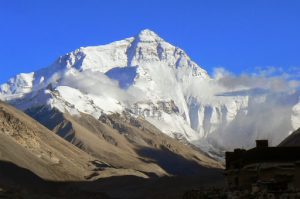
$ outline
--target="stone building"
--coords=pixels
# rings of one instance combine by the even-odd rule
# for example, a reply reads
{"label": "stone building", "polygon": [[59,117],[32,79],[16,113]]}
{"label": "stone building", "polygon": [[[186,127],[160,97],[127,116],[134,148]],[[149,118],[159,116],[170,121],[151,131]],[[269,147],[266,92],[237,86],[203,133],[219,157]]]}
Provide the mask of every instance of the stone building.
{"label": "stone building", "polygon": [[252,192],[256,192],[264,190],[268,192],[276,192],[295,191],[300,190],[300,147],[288,147],[284,146],[274,147],[268,147],[268,140],[256,140],[256,147],[249,150],[240,149],[236,149],[232,152],[226,152],[226,167],[225,174],[228,188],[232,190],[248,190]]}

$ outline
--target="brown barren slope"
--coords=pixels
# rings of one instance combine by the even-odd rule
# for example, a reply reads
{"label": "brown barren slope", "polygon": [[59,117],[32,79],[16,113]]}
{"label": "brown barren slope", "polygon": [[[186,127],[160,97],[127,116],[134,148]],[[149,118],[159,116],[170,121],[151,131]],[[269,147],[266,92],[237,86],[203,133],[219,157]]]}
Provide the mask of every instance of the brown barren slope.
{"label": "brown barren slope", "polygon": [[129,175],[146,176],[141,173],[130,169],[116,169],[105,163],[91,156],[60,137],[40,124],[24,113],[0,101],[0,160],[11,162],[21,167],[28,169],[45,180],[60,181],[75,181],[90,180],[92,176],[101,171],[103,176],[124,175]]}
{"label": "brown barren slope", "polygon": [[[18,198],[20,195],[50,198],[109,198],[106,194],[119,198],[181,198],[184,191],[193,187],[206,186],[210,184],[222,183],[223,178],[220,164],[192,146],[182,143],[165,135],[152,125],[141,118],[133,118],[125,114],[102,115],[98,120],[88,115],[82,114],[80,118],[61,113],[57,111],[44,108],[37,109],[29,114],[45,125],[48,129],[27,115],[0,101],[0,188],[14,191],[8,194],[0,190],[0,197],[3,193],[5,197]],[[24,193],[19,190],[26,190]]]}
{"label": "brown barren slope", "polygon": [[81,114],[80,117],[62,113],[54,109],[51,110],[45,107],[25,111],[35,119],[45,126],[81,149],[93,156],[104,161],[117,168],[133,169],[144,173],[149,176],[178,175],[184,176],[197,174],[207,170],[207,168],[222,168],[222,165],[209,157],[198,149],[190,145],[182,143],[174,139],[167,136],[151,124],[141,118],[134,118],[125,113],[121,114],[102,115],[98,120],[89,115]]}

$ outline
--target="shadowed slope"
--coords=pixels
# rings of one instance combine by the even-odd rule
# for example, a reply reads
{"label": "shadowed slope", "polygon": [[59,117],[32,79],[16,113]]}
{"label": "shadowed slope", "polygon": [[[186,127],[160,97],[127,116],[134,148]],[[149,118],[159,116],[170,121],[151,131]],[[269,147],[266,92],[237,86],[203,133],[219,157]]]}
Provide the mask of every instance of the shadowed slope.
{"label": "shadowed slope", "polygon": [[300,147],[300,127],[299,129],[295,131],[280,143],[278,146],[283,146],[298,147],[296,146]]}
{"label": "shadowed slope", "polygon": [[88,192],[74,187],[71,182],[59,182],[47,181],[39,177],[35,174],[29,170],[20,167],[10,162],[0,161],[0,198],[37,198],[35,199],[44,198],[62,198],[76,198],[105,199],[111,198],[102,193],[98,191],[93,191]]}
{"label": "shadowed slope", "polygon": [[141,198],[154,199],[152,198],[161,199],[169,198],[176,199],[181,199],[185,191],[195,187],[199,188],[200,187],[223,186],[223,179],[221,170],[214,170],[213,174],[205,172],[200,175],[198,175],[187,177],[167,177],[146,179],[135,176],[117,176],[105,178],[93,181],[59,182],[47,181],[40,178],[30,171],[26,169],[17,166],[12,163],[0,161],[0,198],[40,198],[59,199],[71,198],[102,199],[114,198],[131,199],[137,199]]}

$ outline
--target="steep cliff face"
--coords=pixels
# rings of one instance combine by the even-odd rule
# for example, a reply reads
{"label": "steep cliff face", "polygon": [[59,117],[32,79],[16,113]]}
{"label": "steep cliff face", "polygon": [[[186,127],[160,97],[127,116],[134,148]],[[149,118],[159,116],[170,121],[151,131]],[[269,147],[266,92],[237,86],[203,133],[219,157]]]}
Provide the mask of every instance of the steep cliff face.
{"label": "steep cliff face", "polygon": [[[243,86],[235,86],[235,89],[225,87],[207,74],[207,72],[191,60],[183,50],[168,43],[150,30],[143,30],[137,36],[114,42],[106,45],[80,48],[61,57],[51,65],[33,73],[19,75],[0,86],[0,99],[7,101],[22,110],[45,106],[73,116],[90,115],[97,119],[104,114],[109,114],[127,112],[133,117],[142,117],[169,136],[187,141],[193,144],[212,155],[221,152],[225,149],[231,149],[242,146],[248,148],[252,147],[255,139],[269,139],[274,146],[299,126],[299,92],[289,93],[271,93]],[[64,130],[66,134],[71,124],[63,124]],[[264,110],[264,118],[260,117],[258,110]],[[268,122],[260,122],[266,118]],[[275,111],[273,107],[279,107]]]}

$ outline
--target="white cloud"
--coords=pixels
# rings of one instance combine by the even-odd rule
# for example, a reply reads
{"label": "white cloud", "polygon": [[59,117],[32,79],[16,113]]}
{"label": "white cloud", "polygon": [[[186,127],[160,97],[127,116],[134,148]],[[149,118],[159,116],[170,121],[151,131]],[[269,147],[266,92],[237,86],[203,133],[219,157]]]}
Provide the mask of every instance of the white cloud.
{"label": "white cloud", "polygon": [[295,68],[287,70],[275,67],[268,67],[266,68],[256,68],[255,72],[251,74],[246,74],[236,75],[229,72],[222,68],[215,69],[214,80],[219,84],[226,88],[227,92],[235,94],[243,93],[250,90],[263,89],[264,92],[253,95],[251,95],[256,93],[247,92],[249,103],[246,110],[241,110],[233,121],[225,126],[221,126],[217,131],[210,135],[210,140],[214,142],[217,141],[219,145],[231,149],[239,147],[249,148],[253,147],[255,139],[268,139],[272,145],[277,145],[295,128],[291,122],[291,115],[295,115],[293,107],[299,104],[300,90],[299,91],[300,82],[297,76],[299,68]]}
{"label": "white cloud", "polygon": [[[255,72],[251,74],[246,74],[236,75],[231,73],[227,71],[223,68],[216,68],[214,71],[214,79],[220,84],[225,87],[229,89],[240,89],[244,88],[245,89],[258,88],[267,89],[271,90],[275,92],[284,92],[294,90],[298,88],[300,84],[300,80],[296,78],[295,74],[288,73],[281,68],[273,67],[269,67],[265,68],[256,68]],[[294,69],[292,70],[295,72],[298,70]]]}

